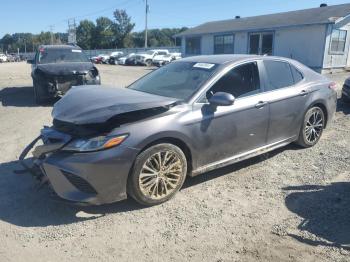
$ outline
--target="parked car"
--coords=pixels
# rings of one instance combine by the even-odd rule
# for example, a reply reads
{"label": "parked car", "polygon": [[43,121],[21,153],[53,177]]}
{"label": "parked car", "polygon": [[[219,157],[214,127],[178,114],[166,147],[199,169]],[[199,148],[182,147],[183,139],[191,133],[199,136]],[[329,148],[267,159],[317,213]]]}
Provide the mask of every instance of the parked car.
{"label": "parked car", "polygon": [[175,60],[181,59],[181,53],[169,53],[171,54],[163,55],[158,55],[154,57],[152,61],[153,65],[157,66],[159,67],[167,64]]}
{"label": "parked car", "polygon": [[98,70],[87,58],[80,47],[68,45],[45,45],[38,48],[34,60],[28,60],[28,63],[32,64],[32,69],[31,76],[33,80],[33,85],[35,101],[40,104],[51,98],[64,95],[72,86],[83,85],[100,85],[100,78]]}
{"label": "parked car", "polygon": [[144,53],[140,53],[136,54],[136,60],[137,64],[149,66],[153,65],[152,64],[152,60],[153,60],[155,56],[160,55],[165,55],[169,54],[169,51],[167,50],[150,50]]}
{"label": "parked car", "polygon": [[137,61],[136,58],[137,60],[137,55],[131,55],[133,56],[128,56],[130,57],[126,58],[125,63],[125,65],[137,65]]}
{"label": "parked car", "polygon": [[10,54],[12,58],[12,62],[20,62],[21,60],[20,55],[19,55],[15,53],[12,53]]}
{"label": "parked car", "polygon": [[343,101],[348,102],[350,102],[350,78],[347,78],[343,86],[342,91],[342,97]]}
{"label": "parked car", "polygon": [[108,60],[108,63],[113,65],[117,64],[117,60],[124,55],[124,53],[119,51],[115,51],[117,52],[112,52]]}
{"label": "parked car", "polygon": [[126,56],[120,57],[117,61],[118,64],[120,65],[124,65],[126,64],[126,60],[130,58],[133,58],[135,55],[135,53],[131,53]]}
{"label": "parked car", "polygon": [[7,62],[7,56],[5,54],[1,53],[0,54],[0,63]]}
{"label": "parked car", "polygon": [[193,176],[277,149],[293,142],[303,147],[311,147],[317,144],[324,130],[332,121],[336,108],[337,94],[331,81],[296,61],[284,58],[241,55],[217,55],[185,58],[171,63],[152,72],[125,88],[75,87],[53,106],[53,126],[44,128],[41,132],[41,136],[35,140],[25,149],[20,158],[24,159],[28,150],[39,140],[43,140],[44,145],[37,146],[34,151],[35,164],[46,174],[41,176],[48,180],[58,196],[67,200],[95,204],[109,203],[124,199],[129,195],[145,206],[163,203],[173,197],[182,186],[187,176]]}

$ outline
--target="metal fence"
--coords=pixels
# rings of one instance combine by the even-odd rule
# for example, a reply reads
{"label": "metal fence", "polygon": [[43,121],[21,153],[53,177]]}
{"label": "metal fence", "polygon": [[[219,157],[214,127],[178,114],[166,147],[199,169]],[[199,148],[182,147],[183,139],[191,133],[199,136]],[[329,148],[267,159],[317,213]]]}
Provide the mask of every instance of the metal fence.
{"label": "metal fence", "polygon": [[[180,53],[181,51],[181,47],[177,46],[177,47],[172,46],[170,47],[160,47],[140,48],[133,48],[113,49],[107,49],[87,50],[83,50],[83,51],[89,58],[100,55],[101,54],[109,54],[116,51],[120,51],[127,55],[127,54],[144,52],[149,50],[160,49],[165,49],[170,51],[168,52],[176,52]],[[26,52],[28,53],[20,53],[20,54],[27,59],[30,59],[34,58],[35,53],[31,52]]]}
{"label": "metal fence", "polygon": [[113,52],[120,51],[127,55],[127,54],[134,53],[139,53],[144,52],[149,50],[160,49],[165,49],[170,51],[168,52],[181,52],[181,47],[177,47],[171,46],[173,47],[163,47],[143,48],[133,48],[113,49],[109,49],[89,50],[83,50],[85,54],[89,57],[93,57],[102,54],[109,54]]}

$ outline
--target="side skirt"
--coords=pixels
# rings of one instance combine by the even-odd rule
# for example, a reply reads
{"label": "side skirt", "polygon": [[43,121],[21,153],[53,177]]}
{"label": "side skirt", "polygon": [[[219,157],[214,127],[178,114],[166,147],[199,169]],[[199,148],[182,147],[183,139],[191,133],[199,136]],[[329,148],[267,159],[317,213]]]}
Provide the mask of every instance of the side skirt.
{"label": "side skirt", "polygon": [[277,142],[249,151],[228,158],[200,167],[195,170],[193,170],[191,176],[193,177],[213,170],[239,162],[260,155],[274,150],[285,146],[289,144],[294,141],[295,141],[296,137],[290,137],[292,138],[285,139],[281,141]]}

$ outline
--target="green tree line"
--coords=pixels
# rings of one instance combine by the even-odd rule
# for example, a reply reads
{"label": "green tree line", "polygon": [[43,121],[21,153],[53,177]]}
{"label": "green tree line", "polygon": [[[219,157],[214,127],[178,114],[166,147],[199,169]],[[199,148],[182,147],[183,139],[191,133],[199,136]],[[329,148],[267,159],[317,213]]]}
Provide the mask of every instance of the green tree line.
{"label": "green tree line", "polygon": [[[84,49],[104,49],[125,48],[144,47],[145,35],[144,31],[140,32],[133,32],[135,25],[132,21],[131,17],[127,14],[125,10],[116,9],[113,13],[113,19],[106,17],[98,17],[95,21],[87,20],[82,20],[76,28],[77,44]],[[18,49],[21,52],[33,52],[40,44],[50,44],[52,40],[54,44],[68,43],[68,33],[54,33],[52,37],[50,32],[42,32],[39,34],[24,33],[6,34],[0,41],[0,49],[4,52],[17,52]],[[148,31],[148,46],[152,47],[180,45],[179,39],[174,39],[174,35],[188,29],[184,27],[181,28],[152,29]]]}

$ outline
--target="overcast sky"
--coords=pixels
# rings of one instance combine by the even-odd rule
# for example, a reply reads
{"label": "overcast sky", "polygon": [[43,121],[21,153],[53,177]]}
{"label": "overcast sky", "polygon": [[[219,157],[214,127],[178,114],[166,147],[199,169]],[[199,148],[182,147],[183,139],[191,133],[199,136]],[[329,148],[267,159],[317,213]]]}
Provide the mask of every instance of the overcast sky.
{"label": "overcast sky", "polygon": [[[112,18],[113,11],[117,8],[126,10],[136,24],[135,31],[144,30],[144,21],[145,5],[144,0],[29,0],[13,0],[9,1],[2,1],[1,5],[0,28],[0,39],[5,33],[26,32],[37,33],[41,31],[49,31],[50,25],[54,25],[54,32],[67,32],[67,19],[75,17],[78,22],[83,19],[95,20],[98,16],[106,16]],[[244,17],[301,9],[317,7],[323,2],[332,5],[345,3],[348,1],[340,0],[262,0],[152,0],[148,0],[150,5],[149,22],[149,28],[180,27],[185,26],[192,27],[208,21],[227,19],[233,18],[237,15]]]}

